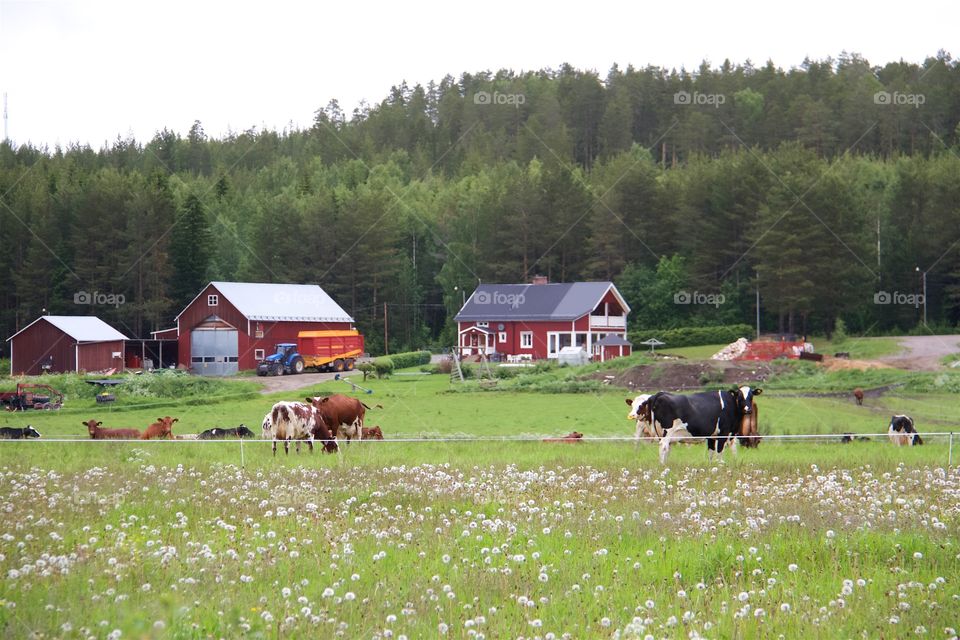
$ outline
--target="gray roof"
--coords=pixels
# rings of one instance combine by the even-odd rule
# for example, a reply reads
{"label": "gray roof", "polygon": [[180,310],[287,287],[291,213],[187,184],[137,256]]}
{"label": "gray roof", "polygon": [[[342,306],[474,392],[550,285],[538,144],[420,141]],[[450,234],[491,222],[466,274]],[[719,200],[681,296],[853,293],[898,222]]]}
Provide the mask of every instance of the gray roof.
{"label": "gray roof", "polygon": [[59,329],[78,342],[99,342],[129,340],[126,336],[95,316],[58,316],[49,315],[40,317],[9,338],[8,341],[40,320],[45,320]]}
{"label": "gray roof", "polygon": [[346,322],[351,323],[355,321],[319,285],[224,282],[216,282],[211,283],[221,294],[249,320],[260,321]]}
{"label": "gray roof", "polygon": [[604,346],[632,346],[631,342],[625,339],[618,334],[609,334],[595,343]]}
{"label": "gray roof", "polygon": [[[574,320],[590,313],[611,287],[622,302],[622,297],[611,282],[577,282],[571,283],[537,284],[480,284],[456,316],[455,321],[516,320],[523,321],[546,320]],[[623,302],[626,312],[630,308]]]}

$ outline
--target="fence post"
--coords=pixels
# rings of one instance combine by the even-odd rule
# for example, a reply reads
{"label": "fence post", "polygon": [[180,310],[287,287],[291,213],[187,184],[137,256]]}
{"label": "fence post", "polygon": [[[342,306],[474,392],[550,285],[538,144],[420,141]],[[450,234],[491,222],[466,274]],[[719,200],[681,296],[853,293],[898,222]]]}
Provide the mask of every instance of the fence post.
{"label": "fence post", "polygon": [[239,437],[240,444],[241,462],[241,468],[245,468],[244,454],[243,443],[244,438],[243,437]]}
{"label": "fence post", "polygon": [[948,469],[952,464],[952,457],[953,435],[952,430],[949,435],[949,441],[948,464]]}

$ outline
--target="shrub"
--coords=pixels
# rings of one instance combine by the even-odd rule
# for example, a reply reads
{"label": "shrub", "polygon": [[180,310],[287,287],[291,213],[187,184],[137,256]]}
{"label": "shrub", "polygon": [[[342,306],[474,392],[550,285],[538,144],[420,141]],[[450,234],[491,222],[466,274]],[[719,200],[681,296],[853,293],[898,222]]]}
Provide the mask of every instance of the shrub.
{"label": "shrub", "polygon": [[751,326],[743,324],[703,327],[685,327],[673,329],[653,330],[648,329],[630,332],[629,337],[636,347],[640,343],[649,339],[654,338],[664,341],[669,348],[716,344],[724,344],[732,342],[740,338],[753,335],[754,330]]}
{"label": "shrub", "polygon": [[376,374],[377,378],[387,378],[393,371],[395,367],[395,364],[392,356],[382,356],[384,357],[379,357],[373,360],[373,367]]}
{"label": "shrub", "polygon": [[394,368],[399,369],[429,364],[431,359],[431,353],[428,351],[417,351],[413,352],[405,352],[383,357],[388,357],[393,361]]}
{"label": "shrub", "polygon": [[364,362],[357,365],[355,368],[363,373],[363,380],[366,381],[368,375],[374,374],[376,370],[374,366],[373,362]]}

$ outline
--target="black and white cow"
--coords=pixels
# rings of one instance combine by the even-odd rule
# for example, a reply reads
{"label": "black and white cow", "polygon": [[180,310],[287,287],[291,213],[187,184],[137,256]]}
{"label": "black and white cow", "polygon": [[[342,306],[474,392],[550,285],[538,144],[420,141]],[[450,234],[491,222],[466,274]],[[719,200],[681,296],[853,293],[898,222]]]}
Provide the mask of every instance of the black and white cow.
{"label": "black and white cow", "polygon": [[242,423],[239,427],[233,428],[223,428],[219,427],[206,430],[198,434],[197,438],[201,440],[216,439],[225,439],[229,437],[243,438],[254,437],[254,433]]}
{"label": "black and white cow", "polygon": [[916,432],[913,419],[905,415],[894,415],[892,418],[888,428],[888,434],[891,441],[898,446],[922,445],[923,442],[919,434]]}
{"label": "black and white cow", "polygon": [[[715,452],[721,454],[726,444],[737,432],[743,418],[752,412],[753,397],[762,393],[762,389],[751,389],[748,385],[728,390],[722,390],[686,395],[659,392],[649,400],[652,422],[666,429],[660,444],[660,463],[666,463],[671,443],[684,438],[707,438],[708,456]],[[735,452],[736,442],[734,438],[732,446]]]}
{"label": "black and white cow", "polygon": [[40,438],[41,434],[35,429],[29,425],[24,428],[4,427],[0,428],[0,438],[5,439],[15,439]]}

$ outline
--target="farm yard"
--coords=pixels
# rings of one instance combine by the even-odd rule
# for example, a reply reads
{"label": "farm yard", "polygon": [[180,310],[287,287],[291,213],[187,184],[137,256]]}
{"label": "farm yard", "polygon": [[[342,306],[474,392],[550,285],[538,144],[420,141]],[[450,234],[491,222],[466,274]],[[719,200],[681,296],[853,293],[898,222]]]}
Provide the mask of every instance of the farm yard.
{"label": "farm yard", "polygon": [[[333,379],[305,389],[262,395],[251,381],[163,380],[183,395],[179,400],[161,397],[169,390],[123,396],[107,407],[73,396],[61,411],[14,414],[44,434],[36,442],[0,441],[0,601],[0,627],[6,637],[424,637],[899,637],[920,634],[950,638],[960,623],[958,520],[960,513],[960,472],[948,463],[948,433],[960,419],[955,401],[956,374],[888,370],[856,372],[879,389],[859,407],[847,396],[813,391],[849,388],[850,371],[824,372],[810,365],[791,363],[765,380],[761,434],[883,433],[893,412],[911,413],[926,441],[923,447],[894,447],[882,437],[840,445],[838,437],[813,441],[765,441],[756,449],[708,462],[703,444],[675,446],[668,465],[659,464],[655,445],[634,443],[623,400],[632,392],[599,382],[600,367],[546,369],[500,379],[493,389],[476,381],[451,386],[448,376],[409,370],[362,383],[374,392],[357,396],[369,405],[367,425],[381,425],[387,440],[342,444],[340,454],[271,454],[269,440],[108,442],[88,440],[81,422],[96,416],[107,427],[144,427],[161,415],[177,416],[176,435],[244,423],[258,432],[260,420],[275,401],[351,390]],[[640,368],[674,366],[639,353],[617,363],[612,376]],[[588,440],[574,445],[540,443],[539,438],[583,432]],[[446,441],[450,438],[488,438],[476,442]]]}

